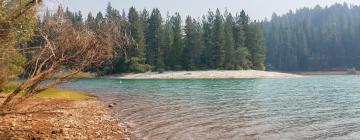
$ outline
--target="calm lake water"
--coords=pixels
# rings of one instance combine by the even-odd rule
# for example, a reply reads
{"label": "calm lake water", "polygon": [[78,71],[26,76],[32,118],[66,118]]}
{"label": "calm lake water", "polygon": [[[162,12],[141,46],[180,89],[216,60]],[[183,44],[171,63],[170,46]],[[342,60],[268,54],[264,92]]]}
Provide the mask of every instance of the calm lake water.
{"label": "calm lake water", "polygon": [[281,79],[254,79],[222,80],[123,80],[93,79],[81,80],[68,84],[62,85],[65,87],[90,91],[109,103],[114,102],[118,104],[114,109],[119,117],[129,125],[133,134],[139,139],[160,140],[166,139],[173,140],[188,140],[227,139],[231,140],[254,139],[276,140],[281,139],[360,139],[360,76],[311,76],[310,77]]}

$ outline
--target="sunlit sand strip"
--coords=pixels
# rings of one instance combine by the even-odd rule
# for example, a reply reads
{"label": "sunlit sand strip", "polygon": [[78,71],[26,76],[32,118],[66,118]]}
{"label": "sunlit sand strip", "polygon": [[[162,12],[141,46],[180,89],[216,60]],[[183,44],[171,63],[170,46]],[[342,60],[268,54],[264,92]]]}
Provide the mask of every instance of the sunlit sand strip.
{"label": "sunlit sand strip", "polygon": [[110,78],[127,79],[230,79],[261,78],[293,78],[302,77],[302,76],[294,74],[283,73],[279,72],[260,71],[254,70],[237,70],[232,71],[228,70],[224,71],[211,70],[209,71],[170,71],[161,73],[155,72],[150,72],[138,74],[125,74],[121,76],[113,76]]}

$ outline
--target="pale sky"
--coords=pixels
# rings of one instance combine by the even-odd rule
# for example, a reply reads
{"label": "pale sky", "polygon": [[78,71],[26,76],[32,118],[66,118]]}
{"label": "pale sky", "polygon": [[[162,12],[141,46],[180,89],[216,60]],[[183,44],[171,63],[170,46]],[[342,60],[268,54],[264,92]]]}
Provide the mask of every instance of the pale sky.
{"label": "pale sky", "polygon": [[100,11],[104,12],[108,2],[112,2],[111,3],[113,7],[120,10],[125,9],[127,12],[129,7],[134,6],[137,10],[146,8],[149,10],[153,8],[159,8],[164,17],[168,11],[171,15],[175,12],[179,12],[183,16],[189,15],[193,17],[200,17],[205,14],[206,14],[209,9],[215,10],[217,7],[223,11],[226,9],[232,13],[240,12],[242,8],[247,12],[252,19],[261,20],[265,18],[270,18],[274,12],[280,15],[285,13],[290,10],[294,10],[305,7],[313,7],[317,5],[324,6],[331,5],[335,3],[342,3],[346,2],[350,5],[360,5],[360,0],[45,0],[47,1],[45,5],[50,7],[49,9],[51,10],[58,6],[54,6],[60,4],[61,4],[73,11],[75,10],[77,11],[81,10],[85,18],[89,11],[96,13]]}

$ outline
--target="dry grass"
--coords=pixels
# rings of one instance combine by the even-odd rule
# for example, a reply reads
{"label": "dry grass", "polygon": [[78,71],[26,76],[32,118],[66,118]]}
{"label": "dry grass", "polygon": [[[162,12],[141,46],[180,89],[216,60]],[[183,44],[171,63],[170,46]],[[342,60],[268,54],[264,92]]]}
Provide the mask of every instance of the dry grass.
{"label": "dry grass", "polygon": [[[96,98],[96,96],[90,94],[85,92],[67,89],[49,89],[47,90],[42,92],[34,96],[34,97],[45,98],[56,99],[75,100],[84,100]],[[10,82],[4,85],[4,92],[0,93],[0,96],[5,96],[9,93],[16,89],[19,84],[18,82]],[[19,94],[19,96],[23,96],[25,94]]]}
{"label": "dry grass", "polygon": [[65,89],[50,89],[36,95],[35,97],[49,98],[54,99],[58,99],[75,100],[84,100],[89,99],[96,98],[96,96],[91,95],[85,92],[78,91]]}

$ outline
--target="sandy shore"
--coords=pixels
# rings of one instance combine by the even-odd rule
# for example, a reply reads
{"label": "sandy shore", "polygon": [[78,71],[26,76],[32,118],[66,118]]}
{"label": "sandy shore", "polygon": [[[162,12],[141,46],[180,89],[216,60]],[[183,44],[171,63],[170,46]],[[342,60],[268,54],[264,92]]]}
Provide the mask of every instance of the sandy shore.
{"label": "sandy shore", "polygon": [[227,71],[214,70],[210,70],[208,71],[170,71],[161,73],[155,72],[150,72],[138,74],[126,74],[119,76],[112,76],[109,78],[124,79],[232,79],[251,78],[291,78],[302,77],[302,76],[294,74],[283,73],[277,72],[262,71],[250,70]]}
{"label": "sandy shore", "polygon": [[[128,139],[125,126],[120,125],[119,121],[112,116],[114,116],[109,108],[102,102],[96,99],[86,100],[76,100],[44,99],[37,98],[35,99],[30,99],[23,103],[15,112],[3,114],[0,114],[0,140],[3,139],[120,139]],[[0,97],[0,102],[5,98]]]}

